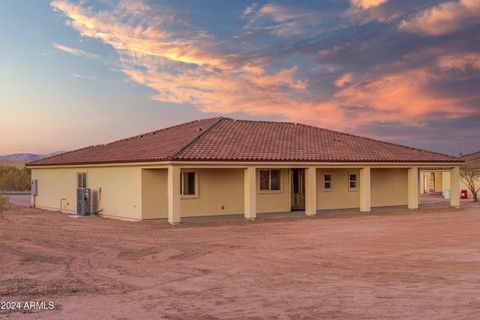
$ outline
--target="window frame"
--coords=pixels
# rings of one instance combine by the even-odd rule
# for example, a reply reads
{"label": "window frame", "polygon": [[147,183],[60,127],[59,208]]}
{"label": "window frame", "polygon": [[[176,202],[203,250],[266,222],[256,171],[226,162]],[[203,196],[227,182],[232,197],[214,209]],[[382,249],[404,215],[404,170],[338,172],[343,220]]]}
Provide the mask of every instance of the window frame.
{"label": "window frame", "polygon": [[[334,190],[334,183],[333,174],[328,172],[324,172],[326,173],[323,173],[323,191],[328,192],[333,192]],[[330,176],[330,181],[327,181],[324,177],[328,175]],[[330,182],[330,188],[326,188],[326,186],[325,186],[327,182]]]}
{"label": "window frame", "polygon": [[[257,191],[260,193],[282,193],[283,191],[283,187],[282,178],[283,180],[282,174],[282,170],[280,169],[259,169],[258,174],[258,178],[257,182],[258,186]],[[279,173],[279,189],[272,190],[272,171],[278,171]],[[268,180],[269,188],[267,189],[262,189],[261,186],[261,179],[262,171],[267,171],[269,172],[268,176]]]}
{"label": "window frame", "polygon": [[[77,172],[77,188],[87,188],[88,186],[88,176],[87,172]],[[81,182],[80,176],[84,176],[84,179],[82,179],[84,183],[84,186],[80,186],[80,180]]]}
{"label": "window frame", "polygon": [[[355,192],[359,190],[359,174],[356,172],[348,172],[347,182],[348,184],[348,190],[352,192]],[[351,182],[352,182],[355,181],[355,187],[352,188],[351,186]],[[355,175],[355,180],[351,180],[351,175]]]}
{"label": "window frame", "polygon": [[[180,198],[185,199],[187,199],[198,198],[199,196],[198,171],[196,170],[189,169],[187,170],[181,170],[180,175]],[[185,175],[193,172],[194,176],[194,194],[184,194],[184,183]]]}

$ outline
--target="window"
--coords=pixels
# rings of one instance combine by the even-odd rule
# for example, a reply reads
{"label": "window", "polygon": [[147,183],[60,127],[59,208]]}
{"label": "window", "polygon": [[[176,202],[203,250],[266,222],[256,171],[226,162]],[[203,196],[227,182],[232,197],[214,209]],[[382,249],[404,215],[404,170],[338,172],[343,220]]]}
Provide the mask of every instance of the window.
{"label": "window", "polygon": [[260,191],[280,191],[281,189],[281,171],[279,170],[260,170]]}
{"label": "window", "polygon": [[349,173],[349,190],[355,191],[353,190],[358,190],[358,177],[356,173]]}
{"label": "window", "polygon": [[87,173],[81,172],[83,173],[77,173],[77,187],[80,188],[87,188]]}
{"label": "window", "polygon": [[183,171],[185,172],[181,172],[180,189],[180,194],[184,196],[196,196],[197,194],[197,187],[196,182],[197,184],[196,172],[194,171]]}
{"label": "window", "polygon": [[333,191],[333,178],[331,174],[324,174],[324,190],[327,191]]}

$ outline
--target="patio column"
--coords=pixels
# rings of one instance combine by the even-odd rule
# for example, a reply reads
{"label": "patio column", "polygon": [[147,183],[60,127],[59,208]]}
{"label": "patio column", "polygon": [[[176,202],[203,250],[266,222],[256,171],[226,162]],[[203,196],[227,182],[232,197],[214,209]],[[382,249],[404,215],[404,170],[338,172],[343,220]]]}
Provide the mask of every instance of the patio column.
{"label": "patio column", "polygon": [[371,171],[370,167],[365,167],[360,169],[360,182],[359,180],[360,186],[360,211],[363,212],[370,212],[371,210]]}
{"label": "patio column", "polygon": [[245,219],[254,220],[256,219],[256,193],[257,189],[256,184],[256,167],[247,167],[244,171],[244,215]]}
{"label": "patio column", "polygon": [[455,208],[459,208],[460,206],[460,170],[458,166],[457,166],[450,169],[450,190],[451,188],[450,194],[450,206]]}
{"label": "patio column", "polygon": [[168,197],[168,222],[173,225],[181,223],[180,206],[180,168],[176,166],[168,166],[168,177],[167,181]]}
{"label": "patio column", "polygon": [[317,213],[317,186],[316,167],[310,167],[305,169],[305,214],[309,216],[315,216]]}
{"label": "patio column", "polygon": [[418,167],[410,167],[412,168],[408,168],[408,208],[412,210],[418,209],[419,205],[419,182]]}

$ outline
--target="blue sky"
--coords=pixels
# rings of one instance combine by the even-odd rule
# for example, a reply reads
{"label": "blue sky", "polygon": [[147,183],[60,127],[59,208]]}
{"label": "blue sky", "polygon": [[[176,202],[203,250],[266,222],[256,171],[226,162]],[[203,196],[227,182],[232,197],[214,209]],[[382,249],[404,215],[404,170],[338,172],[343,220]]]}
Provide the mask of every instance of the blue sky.
{"label": "blue sky", "polygon": [[49,1],[5,0],[0,3],[0,37],[2,45],[0,52],[0,135],[0,154],[19,152],[45,153],[102,143],[186,121],[221,115],[237,118],[301,122],[452,154],[471,152],[480,149],[480,0],[420,1],[413,0],[257,1],[107,1],[59,0]]}

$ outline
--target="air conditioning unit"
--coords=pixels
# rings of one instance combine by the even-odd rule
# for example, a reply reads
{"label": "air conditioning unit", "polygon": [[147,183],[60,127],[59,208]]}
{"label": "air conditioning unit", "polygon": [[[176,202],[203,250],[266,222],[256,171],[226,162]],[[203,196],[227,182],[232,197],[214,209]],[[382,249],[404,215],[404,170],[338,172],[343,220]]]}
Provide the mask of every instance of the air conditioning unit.
{"label": "air conditioning unit", "polygon": [[88,188],[78,188],[77,191],[77,216],[89,216],[91,212],[91,190]]}

